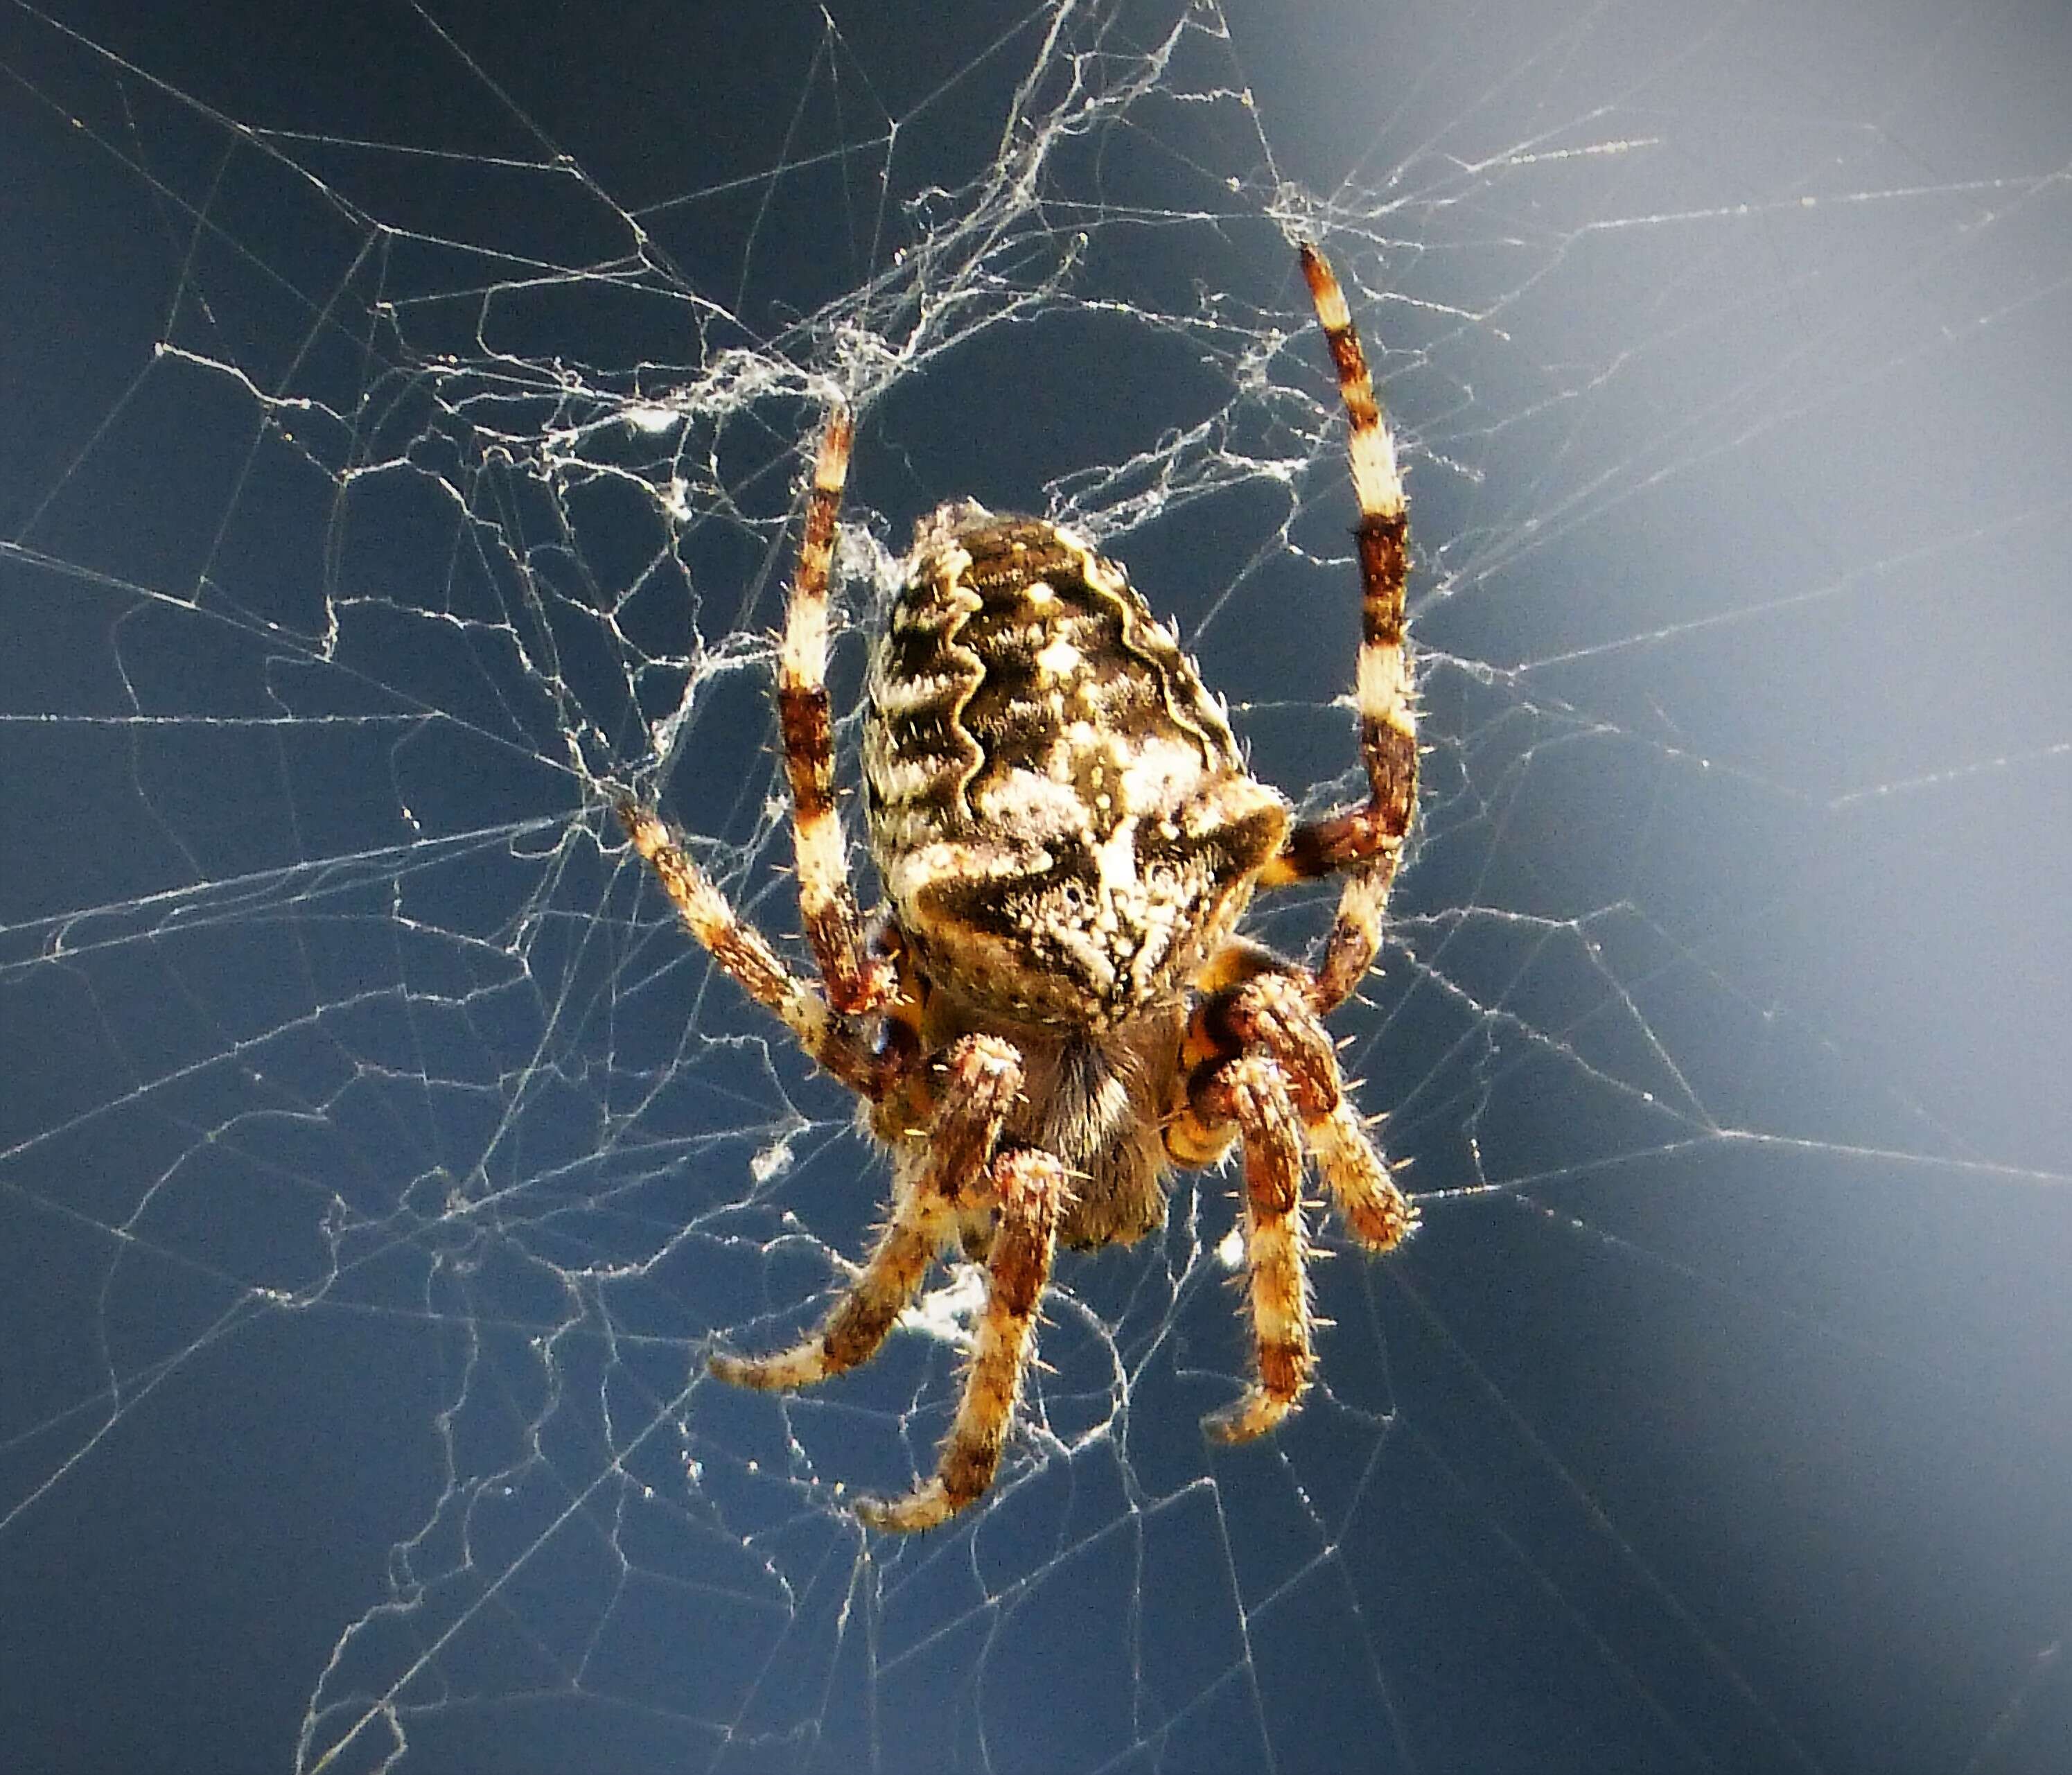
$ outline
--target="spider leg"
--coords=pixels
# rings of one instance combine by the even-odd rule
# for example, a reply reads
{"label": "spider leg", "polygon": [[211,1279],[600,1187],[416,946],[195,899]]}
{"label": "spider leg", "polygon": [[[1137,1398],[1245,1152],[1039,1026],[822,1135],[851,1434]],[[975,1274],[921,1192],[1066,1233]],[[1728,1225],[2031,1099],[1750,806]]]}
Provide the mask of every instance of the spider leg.
{"label": "spider leg", "polygon": [[830,415],[820,439],[779,657],[776,698],[787,776],[792,799],[795,855],[802,924],[834,1009],[857,1015],[878,1008],[892,992],[893,974],[888,962],[869,953],[848,872],[845,843],[834,793],[832,721],[825,680],[828,647],[828,590],[839,512],[853,439],[853,421],[845,408],[838,406]]}
{"label": "spider leg", "polygon": [[740,919],[722,894],[674,841],[658,815],[630,799],[619,801],[615,810],[634,846],[651,867],[691,933],[749,996],[780,1018],[815,1061],[851,1089],[873,1101],[882,1097],[911,1069],[915,1052],[902,1026],[888,1023],[882,1037],[874,1037],[859,1019],[834,1013],[820,992],[792,971],[761,933]]}
{"label": "spider leg", "polygon": [[969,1035],[952,1045],[945,1059],[946,1079],[941,1100],[924,1139],[911,1141],[895,1155],[894,1204],[878,1243],[842,1298],[816,1331],[790,1348],[758,1358],[717,1353],[708,1360],[711,1373],[733,1384],[759,1390],[786,1390],[811,1385],[858,1365],[874,1354],[972,1202],[1002,1123],[1022,1087],[1022,1060],[1010,1044],[998,1038]]}
{"label": "spider leg", "polygon": [[1378,1254],[1393,1249],[1416,1229],[1420,1218],[1416,1207],[1396,1182],[1389,1168],[1353,1106],[1342,1097],[1328,1114],[1304,1124],[1308,1143],[1346,1226],[1371,1252]]}
{"label": "spider leg", "polygon": [[1308,1386],[1314,1362],[1305,1263],[1306,1242],[1301,1202],[1303,1166],[1296,1112],[1280,1067],[1263,1052],[1243,1055],[1215,1069],[1191,1093],[1198,1111],[1213,1121],[1235,1122],[1243,1143],[1246,1196],[1244,1219],[1248,1303],[1255,1341],[1256,1378],[1233,1405],[1202,1420],[1203,1430],[1226,1443],[1248,1440],[1273,1429],[1293,1409]]}
{"label": "spider leg", "polygon": [[1417,752],[1413,680],[1404,638],[1408,523],[1406,499],[1392,438],[1376,401],[1371,377],[1345,298],[1327,262],[1316,247],[1303,245],[1301,265],[1328,344],[1348,421],[1350,470],[1360,514],[1355,532],[1363,591],[1363,628],[1355,682],[1361,752],[1371,789],[1365,805],[1293,828],[1258,882],[1269,888],[1349,871],[1333,928],[1322,945],[1309,996],[1319,1011],[1342,1003],[1366,975],[1379,947],[1383,910],[1416,802]]}
{"label": "spider leg", "polygon": [[859,1501],[856,1513],[866,1526],[882,1530],[906,1533],[935,1526],[982,1495],[993,1479],[1031,1350],[1033,1329],[1054,1252],[1057,1225],[1067,1187],[1063,1162],[1038,1148],[1018,1148],[999,1152],[985,1172],[985,1186],[1000,1216],[988,1256],[988,1293],[952,1426],[940,1448],[935,1476],[902,1497]]}
{"label": "spider leg", "polygon": [[[1400,1243],[1418,1224],[1417,1209],[1397,1185],[1358,1114],[1346,1099],[1334,1048],[1311,1001],[1305,974],[1248,944],[1235,956],[1219,955],[1203,972],[1203,981],[1234,981],[1199,1002],[1190,1020],[1185,1053],[1198,1080],[1213,1077],[1212,1069],[1245,1052],[1260,1052],[1276,1063],[1301,1125],[1304,1137],[1345,1225],[1361,1243],[1378,1255]],[[1168,1130],[1168,1146],[1183,1163],[1194,1153],[1214,1154],[1227,1139],[1227,1122],[1219,1124],[1198,1094]]]}

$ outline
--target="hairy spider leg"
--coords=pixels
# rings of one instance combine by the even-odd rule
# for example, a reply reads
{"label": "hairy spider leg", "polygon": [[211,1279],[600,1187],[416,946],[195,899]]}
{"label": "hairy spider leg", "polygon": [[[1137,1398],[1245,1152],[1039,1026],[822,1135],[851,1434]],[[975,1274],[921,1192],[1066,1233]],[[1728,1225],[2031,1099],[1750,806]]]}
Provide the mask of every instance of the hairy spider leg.
{"label": "hairy spider leg", "polygon": [[850,1089],[874,1101],[882,1097],[911,1069],[911,1051],[884,1043],[862,1020],[835,1013],[819,990],[791,970],[760,932],[739,918],[722,893],[672,839],[666,826],[655,813],[628,797],[617,803],[615,811],[635,848],[653,871],[692,935],[749,996],[779,1017],[812,1058]]}
{"label": "hairy spider leg", "polygon": [[1010,1044],[997,1037],[974,1035],[958,1040],[940,1059],[944,1080],[936,1110],[926,1130],[895,1148],[894,1192],[890,1213],[874,1250],[820,1327],[794,1346],[758,1358],[717,1353],[708,1362],[713,1373],[736,1385],[763,1390],[787,1390],[817,1383],[870,1359],[915,1293],[930,1265],[956,1233],[971,1188],[982,1172],[1022,1083],[1021,1057]]}
{"label": "hairy spider leg", "polygon": [[960,1038],[943,1056],[940,1099],[928,1126],[896,1152],[893,1209],[875,1248],[821,1326],[792,1347],[758,1358],[717,1353],[709,1360],[712,1373],[730,1383],[768,1390],[808,1386],[861,1364],[874,1354],[942,1250],[979,1214],[997,1213],[986,1262],[989,1287],[956,1418],[939,1452],[936,1475],[905,1497],[859,1501],[856,1513],[868,1526],[903,1533],[933,1526],[976,1500],[990,1485],[1021,1390],[1037,1312],[1050,1273],[1067,1177],[1062,1161],[1035,1148],[993,1149],[1023,1082],[1023,1065],[1013,1045],[1001,1037],[975,1034]]}
{"label": "hairy spider leg", "polygon": [[1274,1062],[1289,1088],[1308,1146],[1344,1223],[1360,1242],[1377,1255],[1399,1245],[1418,1222],[1417,1210],[1396,1184],[1362,1120],[1347,1102],[1335,1048],[1314,1004],[1305,972],[1291,965],[1281,971],[1260,974],[1197,1009],[1209,1040],[1219,1052],[1260,1052]]}
{"label": "hairy spider leg", "polygon": [[1200,1107],[1212,1120],[1235,1122],[1242,1141],[1245,1187],[1244,1229],[1247,1296],[1254,1341],[1256,1379],[1233,1405],[1202,1419],[1202,1428],[1213,1438],[1227,1443],[1252,1439],[1272,1429],[1293,1409],[1309,1383],[1314,1362],[1301,1194],[1303,1168],[1296,1111],[1279,1067],[1265,1055],[1252,1052],[1219,1065],[1194,1093]]}
{"label": "hairy spider leg", "polygon": [[993,1481],[1007,1432],[1013,1419],[1033,1345],[1034,1330],[1054,1257],[1058,1225],[1067,1186],[1066,1168],[1054,1155],[1038,1148],[1018,1147],[997,1153],[985,1173],[982,1187],[999,1214],[987,1258],[988,1301],[976,1330],[955,1419],[939,1451],[936,1475],[902,1498],[860,1500],[856,1513],[868,1527],[911,1533],[936,1526],[984,1494]]}
{"label": "hairy spider leg", "polygon": [[1194,1167],[1214,1160],[1229,1143],[1231,1122],[1221,1114],[1223,1094],[1217,1082],[1221,1069],[1241,1054],[1254,1054],[1272,1063],[1285,1085],[1307,1144],[1343,1224],[1375,1255],[1392,1250],[1414,1230],[1419,1218],[1416,1206],[1400,1190],[1360,1116],[1347,1100],[1334,1048],[1313,1004],[1305,970],[1246,941],[1228,946],[1198,977],[1212,989],[1196,1006],[1190,1021],[1185,1056],[1194,1085],[1186,1106],[1166,1128],[1166,1145],[1178,1163]]}
{"label": "hairy spider leg", "polygon": [[853,436],[853,424],[846,407],[837,405],[829,415],[820,441],[778,659],[776,700],[784,764],[791,797],[798,892],[802,924],[832,1007],[840,1013],[861,1014],[879,1008],[891,995],[894,975],[888,961],[870,953],[849,875],[845,840],[836,799],[832,723],[826,682],[828,628],[828,587],[839,514]]}
{"label": "hairy spider leg", "polygon": [[1352,1105],[1342,1097],[1328,1113],[1305,1122],[1305,1136],[1346,1227],[1375,1255],[1392,1250],[1416,1229],[1420,1218],[1416,1205],[1397,1184],[1390,1168]]}
{"label": "hairy spider leg", "polygon": [[1350,476],[1360,514],[1355,532],[1363,591],[1362,641],[1358,658],[1355,695],[1362,757],[1371,788],[1366,805],[1294,828],[1258,882],[1268,888],[1348,871],[1333,927],[1322,944],[1309,993],[1315,1009],[1328,1012],[1357,988],[1379,949],[1386,902],[1416,803],[1417,752],[1413,677],[1404,638],[1408,525],[1406,499],[1392,438],[1380,410],[1348,306],[1328,262],[1313,245],[1301,247],[1301,267],[1328,345],[1348,422]]}

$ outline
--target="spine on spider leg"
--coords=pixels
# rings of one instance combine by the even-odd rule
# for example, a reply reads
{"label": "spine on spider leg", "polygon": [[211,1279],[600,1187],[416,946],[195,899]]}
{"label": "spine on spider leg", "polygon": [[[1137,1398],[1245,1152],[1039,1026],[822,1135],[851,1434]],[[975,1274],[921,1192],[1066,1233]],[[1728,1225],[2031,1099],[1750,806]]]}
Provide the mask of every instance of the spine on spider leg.
{"label": "spine on spider leg", "polygon": [[716,1377],[734,1385],[763,1390],[789,1390],[816,1384],[865,1363],[876,1353],[954,1229],[955,1215],[949,1205],[918,1185],[918,1175],[930,1164],[925,1154],[896,1160],[894,1206],[871,1253],[841,1299],[816,1330],[789,1348],[755,1357],[717,1351],[708,1356],[708,1367]]}

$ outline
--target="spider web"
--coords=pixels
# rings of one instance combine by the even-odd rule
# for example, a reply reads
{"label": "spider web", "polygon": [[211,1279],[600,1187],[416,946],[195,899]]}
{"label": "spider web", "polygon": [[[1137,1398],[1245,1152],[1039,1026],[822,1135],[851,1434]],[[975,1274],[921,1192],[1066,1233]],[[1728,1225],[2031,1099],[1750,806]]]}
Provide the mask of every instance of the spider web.
{"label": "spider web", "polygon": [[[1847,7],[1268,7],[1060,0],[891,16],[850,6],[604,13],[509,4],[5,12],[6,427],[0,1110],[0,1742],[10,1769],[2062,1768],[2072,1580],[2062,923],[2072,877],[2072,720],[2065,702],[2072,150],[2063,21],[2013,6],[1861,19]],[[1259,772],[1318,809],[1356,790],[1349,686],[1356,619],[1340,420],[1288,242],[1321,237],[1345,278],[1410,465],[1428,787],[1382,970],[1338,1026],[1426,1219],[1398,1258],[1320,1262],[1321,1387],[1269,1443],[1213,1451],[1196,1428],[1243,1373],[1228,1276],[1229,1177],[1186,1181],[1158,1238],[1062,1264],[1025,1427],[984,1507],[911,1542],[865,1538],[846,1503],[929,1470],[975,1283],[950,1271],[867,1369],[792,1399],[744,1396],[701,1376],[713,1337],[758,1348],[805,1324],[864,1245],[885,1180],[849,1110],[694,951],[605,813],[615,785],[641,785],[758,923],[795,937],[767,691],[806,437],[837,388],[859,408],[834,689],[852,706],[865,627],[914,516],[954,492],[1075,520],[1120,556],[1231,697]],[[1318,896],[1268,908],[1262,934],[1298,949],[1329,916]]]}

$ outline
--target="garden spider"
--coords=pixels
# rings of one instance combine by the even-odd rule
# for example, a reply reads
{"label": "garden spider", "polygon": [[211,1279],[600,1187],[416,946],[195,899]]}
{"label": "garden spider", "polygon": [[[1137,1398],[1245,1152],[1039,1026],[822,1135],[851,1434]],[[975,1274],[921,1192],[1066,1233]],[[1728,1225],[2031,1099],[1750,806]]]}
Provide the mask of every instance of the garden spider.
{"label": "garden spider", "polygon": [[[821,983],[800,977],[731,908],[647,806],[623,799],[617,813],[693,935],[749,995],[779,1016],[815,1061],[865,1100],[867,1126],[892,1156],[892,1205],[876,1246],[819,1328],[792,1347],[764,1357],[713,1356],[714,1374],[750,1388],[792,1389],[868,1361],[952,1240],[987,1271],[988,1295],[935,1476],[904,1497],[857,1505],[866,1525],[898,1531],[934,1526],[987,1490],[1014,1412],[1055,1247],[1130,1242],[1162,1223],[1168,1171],[1207,1166],[1242,1143],[1248,1292],[1256,1373],[1244,1394],[1203,1426],[1218,1440],[1240,1442],[1272,1429],[1297,1404],[1314,1369],[1302,1195],[1306,1148],[1352,1235],[1376,1254],[1398,1245],[1417,1220],[1347,1099],[1323,1018],[1361,982],[1378,951],[1384,904],[1415,806],[1417,750],[1404,623],[1407,517],[1400,471],[1344,297],[1322,254],[1305,245],[1300,256],[1346,410],[1363,608],[1355,695],[1369,797],[1354,809],[1292,827],[1287,800],[1250,776],[1219,699],[1116,567],[1070,529],[956,501],[923,519],[870,666],[862,748],[870,844],[889,904],[866,925],[851,891],[833,784],[832,722],[825,682],[828,583],[853,424],[838,407],[821,436],[779,659],[776,697],[793,816],[800,908]],[[1234,934],[1254,890],[1343,873],[1337,918],[1309,968]]]}

